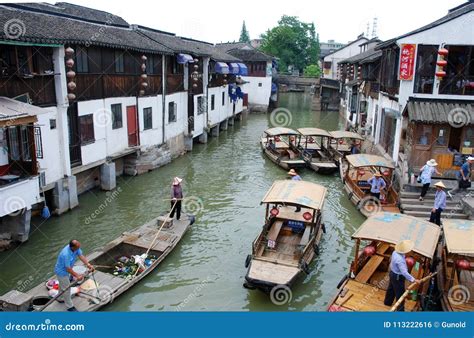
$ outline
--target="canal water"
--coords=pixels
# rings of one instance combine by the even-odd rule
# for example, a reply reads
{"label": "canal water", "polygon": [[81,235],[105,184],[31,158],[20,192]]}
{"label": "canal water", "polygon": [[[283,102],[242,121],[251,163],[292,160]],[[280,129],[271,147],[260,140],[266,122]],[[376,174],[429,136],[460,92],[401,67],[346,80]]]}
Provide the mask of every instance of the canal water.
{"label": "canal water", "polygon": [[[195,144],[193,151],[177,159],[167,166],[137,177],[122,177],[118,179],[119,190],[112,194],[96,190],[81,195],[78,208],[60,217],[54,217],[45,222],[40,219],[33,219],[30,240],[16,249],[0,253],[0,295],[13,288],[28,289],[50,276],[59,250],[73,237],[81,241],[86,255],[123,233],[146,222],[167,210],[171,179],[175,176],[183,177],[186,197],[193,197],[187,208],[198,212],[196,222],[177,247],[153,273],[103,310],[112,311],[324,311],[343,275],[347,273],[353,249],[353,243],[350,236],[364,220],[348,199],[338,176],[321,176],[309,170],[301,171],[302,179],[322,184],[329,189],[323,212],[323,218],[327,231],[322,240],[320,254],[311,265],[311,273],[302,277],[293,287],[290,301],[282,305],[274,305],[267,296],[259,291],[243,289],[246,256],[251,252],[251,245],[263,225],[264,207],[258,204],[274,180],[287,178],[286,173],[264,157],[258,143],[260,136],[272,123],[269,114],[252,114],[216,138],[209,138],[209,143],[202,145]],[[280,106],[291,111],[290,126],[294,128],[311,126],[334,130],[344,126],[337,112],[311,112],[311,96],[299,93],[281,94]]]}

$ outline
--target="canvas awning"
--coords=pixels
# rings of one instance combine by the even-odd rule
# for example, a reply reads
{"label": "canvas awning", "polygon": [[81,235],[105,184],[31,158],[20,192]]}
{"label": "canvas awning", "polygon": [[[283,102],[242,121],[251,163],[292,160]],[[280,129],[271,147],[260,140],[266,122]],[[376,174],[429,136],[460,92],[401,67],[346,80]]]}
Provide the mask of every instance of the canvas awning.
{"label": "canvas awning", "polygon": [[242,63],[238,63],[239,69],[239,74],[237,75],[246,76],[248,75],[248,69],[246,65]]}
{"label": "canvas awning", "polygon": [[322,129],[316,128],[299,128],[297,131],[303,136],[320,136],[327,137],[331,138],[333,136],[327,131]]}
{"label": "canvas awning", "polygon": [[187,54],[183,54],[181,53],[177,55],[177,62],[180,64],[192,63],[194,62],[194,58],[191,55]]}
{"label": "canvas awning", "polygon": [[430,124],[434,124],[438,123],[441,124],[450,123],[459,124],[461,127],[467,125],[474,125],[474,103],[472,102],[460,103],[447,100],[439,101],[427,101],[415,100],[417,101],[410,100],[407,105],[406,108],[410,122],[418,122]]}
{"label": "canvas awning", "polygon": [[465,255],[474,255],[474,221],[470,220],[443,219],[443,227],[444,235],[448,252],[451,253]]}
{"label": "canvas awning", "polygon": [[299,133],[292,129],[283,127],[274,127],[276,128],[271,128],[266,130],[265,133],[266,134],[269,136],[286,135],[299,135],[297,134]]}
{"label": "canvas awning", "polygon": [[364,138],[360,135],[359,134],[354,132],[346,131],[338,130],[340,131],[332,131],[330,132],[333,138],[339,139],[344,138],[356,139],[360,140],[364,140]]}
{"label": "canvas awning", "polygon": [[229,69],[229,73],[232,74],[236,75],[239,74],[239,65],[236,63],[228,63]]}
{"label": "canvas awning", "polygon": [[323,205],[327,190],[325,187],[314,183],[303,181],[282,180],[280,181],[275,181],[263,199],[261,203],[278,203],[298,205],[316,210],[320,210]]}
{"label": "canvas awning", "polygon": [[223,62],[216,62],[215,66],[214,71],[219,74],[229,74],[229,68],[227,64]]}
{"label": "canvas awning", "polygon": [[347,161],[354,167],[369,167],[373,166],[394,169],[394,165],[388,160],[383,157],[374,155],[362,154],[357,154],[355,155],[350,155],[346,156]]}
{"label": "canvas awning", "polygon": [[5,97],[0,97],[0,127],[6,127],[19,125],[23,125],[37,122],[37,115],[43,114],[48,112],[46,109],[42,108]]}
{"label": "canvas awning", "polygon": [[403,240],[412,240],[415,244],[414,251],[428,258],[433,258],[438,242],[441,230],[437,225],[408,215],[396,213],[380,212],[367,219],[353,235],[352,238],[366,240],[372,240],[381,241],[395,245]]}

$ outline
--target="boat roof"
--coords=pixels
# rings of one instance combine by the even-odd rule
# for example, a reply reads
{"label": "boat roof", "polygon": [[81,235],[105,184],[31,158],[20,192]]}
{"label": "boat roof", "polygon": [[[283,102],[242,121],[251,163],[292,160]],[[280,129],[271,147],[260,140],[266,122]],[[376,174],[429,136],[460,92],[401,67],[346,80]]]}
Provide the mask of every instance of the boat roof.
{"label": "boat roof", "polygon": [[280,181],[275,181],[263,199],[261,203],[278,203],[298,205],[317,210],[322,209],[327,191],[327,189],[321,185],[305,181],[279,180]]}
{"label": "boat roof", "polygon": [[367,167],[374,166],[383,167],[387,168],[394,169],[394,165],[388,160],[383,157],[375,155],[363,154],[355,154],[346,156],[347,161],[354,167]]}
{"label": "boat roof", "polygon": [[474,234],[474,221],[470,220],[450,219],[443,219],[443,228],[446,245],[448,252],[451,253],[465,255],[470,255],[474,254],[474,248],[473,244]]}
{"label": "boat roof", "polygon": [[266,134],[270,136],[285,135],[299,135],[297,134],[299,133],[292,129],[284,127],[274,127],[276,128],[271,128],[266,130],[265,133]]}
{"label": "boat roof", "polygon": [[317,128],[300,128],[297,130],[301,135],[306,136],[317,136],[332,137],[331,133],[325,130]]}
{"label": "boat roof", "polygon": [[364,138],[360,135],[359,134],[354,132],[346,131],[338,130],[340,131],[332,131],[330,132],[333,138],[339,139],[342,138],[349,138],[353,139],[364,140]]}
{"label": "boat roof", "polygon": [[397,213],[381,212],[373,215],[364,222],[357,231],[353,234],[352,238],[381,241],[395,245],[403,240],[409,239],[415,242],[414,251],[426,257],[432,258],[436,249],[441,231],[440,227],[435,224],[408,215]]}

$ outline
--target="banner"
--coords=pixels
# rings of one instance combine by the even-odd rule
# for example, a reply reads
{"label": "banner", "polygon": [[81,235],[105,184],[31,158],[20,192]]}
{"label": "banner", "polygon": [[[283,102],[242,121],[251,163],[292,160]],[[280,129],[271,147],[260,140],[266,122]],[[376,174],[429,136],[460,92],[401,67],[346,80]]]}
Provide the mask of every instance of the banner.
{"label": "banner", "polygon": [[416,44],[401,44],[400,54],[399,73],[399,80],[404,80],[409,81],[413,80],[414,68],[415,57],[416,49]]}

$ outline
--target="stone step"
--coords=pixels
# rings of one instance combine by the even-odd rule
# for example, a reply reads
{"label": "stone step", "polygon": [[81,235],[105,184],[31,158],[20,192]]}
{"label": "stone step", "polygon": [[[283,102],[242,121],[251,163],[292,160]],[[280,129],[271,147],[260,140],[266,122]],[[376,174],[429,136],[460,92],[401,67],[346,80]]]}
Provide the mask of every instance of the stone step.
{"label": "stone step", "polygon": [[[407,204],[403,204],[402,202],[401,206],[402,210],[420,211],[427,212],[431,212],[433,205]],[[456,205],[448,205],[447,203],[447,206],[444,212],[450,212],[454,210],[455,212],[459,213],[463,213],[463,211],[462,206]]]}
{"label": "stone step", "polygon": [[[425,196],[424,200],[420,202],[418,198],[402,198],[400,199],[400,203],[406,205],[425,205],[432,206],[434,202],[434,196],[430,197]],[[452,200],[448,197],[446,203],[448,206],[450,205],[454,206],[460,204],[460,201]]]}
{"label": "stone step", "polygon": [[[403,213],[407,215],[413,216],[419,218],[426,220],[429,220],[431,212],[415,211],[404,211]],[[445,219],[447,218],[456,219],[469,219],[468,215],[461,213],[445,213],[443,212],[441,216]]]}

